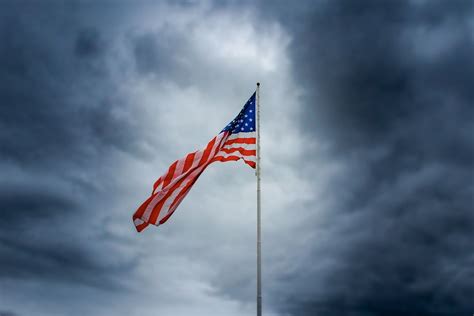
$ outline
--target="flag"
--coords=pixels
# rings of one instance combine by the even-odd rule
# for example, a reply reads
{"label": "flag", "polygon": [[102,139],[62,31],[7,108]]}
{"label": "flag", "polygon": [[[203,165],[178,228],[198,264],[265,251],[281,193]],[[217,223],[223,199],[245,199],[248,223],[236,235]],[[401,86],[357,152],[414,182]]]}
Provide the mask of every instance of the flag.
{"label": "flag", "polygon": [[242,160],[252,168],[256,169],[256,94],[254,93],[246,103],[238,115],[216,136],[209,142],[205,148],[188,154],[183,158],[172,163],[168,169],[154,184],[151,196],[137,209],[133,216],[133,221],[138,233],[151,224],[158,226],[166,222],[180,204],[204,170],[212,163],[218,161],[222,162]]}

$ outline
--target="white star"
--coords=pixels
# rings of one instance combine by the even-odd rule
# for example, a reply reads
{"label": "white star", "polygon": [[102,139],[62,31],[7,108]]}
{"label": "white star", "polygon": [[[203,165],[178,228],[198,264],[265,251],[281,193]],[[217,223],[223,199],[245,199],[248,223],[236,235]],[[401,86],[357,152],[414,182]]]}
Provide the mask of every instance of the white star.
{"label": "white star", "polygon": [[240,120],[240,123],[244,122],[242,121],[244,120]]}
{"label": "white star", "polygon": [[252,113],[252,110],[248,111],[251,113]]}
{"label": "white star", "polygon": [[253,130],[252,126],[250,129],[251,130]]}
{"label": "white star", "polygon": [[239,127],[239,124],[237,124],[236,127]]}
{"label": "white star", "polygon": [[248,117],[248,115],[245,115],[245,117]]}
{"label": "white star", "polygon": [[252,121],[252,119],[249,119],[249,121]]}
{"label": "white star", "polygon": [[242,126],[241,130],[243,131],[244,129]]}
{"label": "white star", "polygon": [[245,126],[248,126],[248,123],[245,123]]}

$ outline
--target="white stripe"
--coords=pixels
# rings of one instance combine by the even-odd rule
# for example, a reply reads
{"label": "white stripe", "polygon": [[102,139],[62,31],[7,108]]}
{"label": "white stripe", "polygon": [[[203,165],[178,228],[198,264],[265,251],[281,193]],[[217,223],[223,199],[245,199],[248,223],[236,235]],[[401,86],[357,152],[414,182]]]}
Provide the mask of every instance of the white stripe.
{"label": "white stripe", "polygon": [[232,144],[228,144],[223,146],[222,148],[230,149],[233,148],[242,148],[246,150],[256,150],[256,144],[250,144],[238,143],[234,143]]}
{"label": "white stripe", "polygon": [[190,170],[198,166],[200,160],[203,154],[204,150],[200,150],[196,152],[194,158],[193,162],[191,166],[188,170]]}
{"label": "white stripe", "polygon": [[187,156],[180,160],[179,160],[177,164],[175,174],[177,175],[181,175],[183,173],[183,169],[186,159],[188,156],[189,155],[185,155]]}
{"label": "white stripe", "polygon": [[135,226],[137,226],[143,224],[144,222],[143,220],[139,218],[135,218],[134,221]]}
{"label": "white stripe", "polygon": [[235,134],[231,134],[228,138],[227,140],[230,140],[238,138],[256,138],[256,132],[242,132]]}

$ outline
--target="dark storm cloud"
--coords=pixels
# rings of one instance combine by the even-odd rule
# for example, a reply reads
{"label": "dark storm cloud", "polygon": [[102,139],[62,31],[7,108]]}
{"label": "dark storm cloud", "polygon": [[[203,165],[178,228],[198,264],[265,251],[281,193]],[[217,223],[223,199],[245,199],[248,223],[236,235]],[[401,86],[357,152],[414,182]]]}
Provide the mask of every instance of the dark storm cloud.
{"label": "dark storm cloud", "polygon": [[51,192],[47,191],[42,188],[28,188],[21,186],[9,185],[2,185],[2,191],[0,194],[0,202],[2,206],[2,218],[3,220],[0,224],[2,231],[17,228],[10,224],[14,223],[17,225],[26,224],[31,224],[40,218],[46,218],[61,212],[70,211],[74,211],[77,206],[72,198],[68,196],[62,196],[60,192]]}
{"label": "dark storm cloud", "polygon": [[[3,34],[2,39],[1,58],[6,67],[2,72],[2,81],[1,94],[2,98],[1,117],[1,154],[5,157],[23,161],[27,160],[44,161],[51,157],[69,157],[73,159],[87,155],[89,149],[99,149],[100,145],[115,146],[125,150],[131,140],[126,138],[133,130],[126,121],[114,116],[114,109],[122,105],[119,100],[114,100],[107,91],[112,90],[106,70],[103,66],[103,62],[89,63],[87,59],[99,58],[100,46],[97,30],[60,30],[51,25],[42,25],[41,32],[32,30],[39,22],[30,20],[26,26],[25,17],[20,15],[18,19],[9,22],[8,27],[2,27]],[[124,127],[129,128],[129,132],[124,134]],[[7,31],[14,27],[15,33]]]}
{"label": "dark storm cloud", "polygon": [[95,57],[101,53],[102,49],[102,43],[99,31],[93,28],[84,29],[79,32],[76,39],[75,46],[75,52],[77,56],[86,58],[91,57],[89,58]]}
{"label": "dark storm cloud", "polygon": [[122,269],[129,269],[128,263],[105,259],[114,252],[104,248],[99,239],[91,244],[84,243],[91,212],[95,210],[93,186],[101,186],[100,180],[93,179],[106,152],[112,148],[127,152],[134,147],[133,123],[127,118],[116,114],[116,109],[126,107],[123,101],[110,96],[117,95],[104,61],[109,46],[92,18],[86,27],[80,20],[72,5],[46,6],[23,2],[14,3],[2,2],[0,10],[0,58],[2,66],[0,73],[0,175],[0,279],[24,279],[33,280],[75,282],[103,288],[113,286],[115,275]]}
{"label": "dark storm cloud", "polygon": [[[110,288],[115,286],[113,276],[126,266],[113,268],[111,263],[101,257],[97,257],[93,246],[85,244],[80,236],[75,235],[69,227],[74,219],[74,214],[85,213],[81,208],[82,201],[55,188],[30,188],[26,185],[19,186],[9,185],[1,185],[0,204],[2,208],[0,227],[0,249],[2,256],[0,263],[0,278],[9,279],[40,279],[44,281],[74,282],[102,288]],[[58,229],[58,225],[64,227]]]}
{"label": "dark storm cloud", "polygon": [[307,260],[299,262],[298,272],[287,272],[274,296],[281,297],[280,309],[294,315],[457,315],[472,313],[474,289],[473,253],[474,227],[473,200],[473,125],[474,80],[473,3],[469,1],[323,1],[304,6],[306,10],[284,11],[286,5],[275,6],[272,17],[281,20],[293,37],[291,48],[295,77],[304,87],[305,117],[301,119],[306,131],[330,149],[323,154],[328,161],[340,163],[343,170],[327,182],[331,209],[322,210],[318,206],[313,229],[322,233],[312,240],[309,254],[301,255]]}
{"label": "dark storm cloud", "polygon": [[141,75],[154,75],[164,80],[172,80],[183,86],[188,86],[193,82],[190,76],[193,75],[189,73],[190,60],[186,53],[189,51],[190,46],[189,39],[185,38],[184,34],[168,26],[159,31],[136,34],[131,35],[130,41],[133,48],[134,57],[136,69]]}

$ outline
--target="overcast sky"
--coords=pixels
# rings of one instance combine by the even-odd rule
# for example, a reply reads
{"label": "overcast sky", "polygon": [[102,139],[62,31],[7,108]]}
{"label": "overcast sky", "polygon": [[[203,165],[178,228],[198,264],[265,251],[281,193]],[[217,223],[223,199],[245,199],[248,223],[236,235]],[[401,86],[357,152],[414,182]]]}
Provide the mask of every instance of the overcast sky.
{"label": "overcast sky", "polygon": [[145,316],[255,315],[255,262],[256,188],[254,171],[242,162],[211,164],[167,224],[136,233],[130,216],[149,195],[153,183],[173,161],[204,146],[236,115],[261,81],[263,253],[263,303],[265,316],[473,315],[474,285],[474,3],[470,1],[368,1],[168,1],[126,2],[106,1],[0,1],[0,316],[110,315]]}

